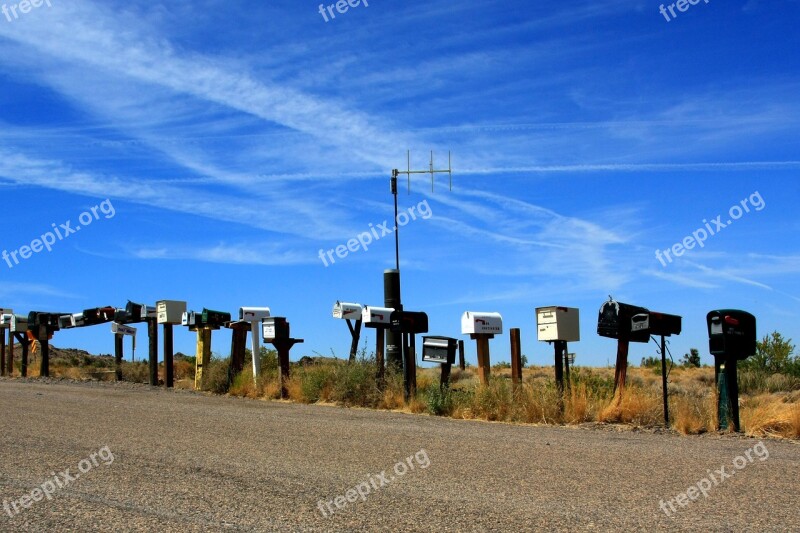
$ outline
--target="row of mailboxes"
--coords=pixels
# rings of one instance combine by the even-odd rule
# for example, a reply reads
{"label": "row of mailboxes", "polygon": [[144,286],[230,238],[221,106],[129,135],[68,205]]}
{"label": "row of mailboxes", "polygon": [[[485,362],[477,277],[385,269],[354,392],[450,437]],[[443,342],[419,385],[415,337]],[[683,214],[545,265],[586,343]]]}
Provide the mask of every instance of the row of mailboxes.
{"label": "row of mailboxes", "polygon": [[118,309],[115,314],[114,318],[114,322],[122,324],[143,322],[149,319],[156,318],[156,308],[145,304],[139,304],[129,301],[126,305],[125,309]]}

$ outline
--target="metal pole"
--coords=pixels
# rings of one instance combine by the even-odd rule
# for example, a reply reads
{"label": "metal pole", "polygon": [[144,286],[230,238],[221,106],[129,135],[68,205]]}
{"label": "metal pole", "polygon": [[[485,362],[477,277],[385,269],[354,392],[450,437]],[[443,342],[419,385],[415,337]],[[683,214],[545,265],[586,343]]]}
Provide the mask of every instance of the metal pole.
{"label": "metal pole", "polygon": [[155,318],[148,318],[147,321],[148,329],[149,351],[149,380],[151,386],[158,386],[158,326]]}
{"label": "metal pole", "polygon": [[49,377],[49,338],[47,327],[43,325],[39,325],[39,341],[41,349],[41,356],[40,377]]}
{"label": "metal pole", "polygon": [[123,357],[123,340],[124,338],[122,334],[115,334],[115,366],[116,380],[121,382],[123,378],[121,365]]}
{"label": "metal pole", "polygon": [[559,394],[559,397],[563,396],[564,388],[563,361],[564,361],[565,343],[564,341],[554,341],[555,362],[555,377]]}
{"label": "metal pole", "polygon": [[[384,303],[385,307],[397,310],[402,312],[402,305],[400,301],[400,276],[398,271],[390,269],[384,271]],[[386,346],[386,356],[387,364],[393,366],[395,370],[401,369],[403,365],[402,335],[393,331],[389,330],[385,332]]]}
{"label": "metal pole", "polygon": [[665,427],[669,429],[669,416],[667,378],[666,355],[666,343],[665,336],[661,335],[662,375],[662,385],[663,397],[664,415]]}
{"label": "metal pole", "polygon": [[260,323],[256,322],[251,322],[251,337],[253,375],[254,383],[257,385],[261,372],[260,345],[260,337],[261,333],[260,328]]}
{"label": "metal pole", "polygon": [[174,372],[173,359],[174,355],[173,342],[173,324],[164,324],[163,329],[164,337],[163,341],[164,349],[165,383],[166,388],[172,388],[174,385]]}

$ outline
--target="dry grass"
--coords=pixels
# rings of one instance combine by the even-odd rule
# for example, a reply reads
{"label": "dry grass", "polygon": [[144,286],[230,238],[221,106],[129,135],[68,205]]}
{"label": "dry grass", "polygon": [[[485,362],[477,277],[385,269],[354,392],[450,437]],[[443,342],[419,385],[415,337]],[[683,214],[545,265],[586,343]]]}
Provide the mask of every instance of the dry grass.
{"label": "dry grass", "polygon": [[774,394],[766,394],[751,398],[741,408],[740,417],[743,428],[747,435],[758,437],[765,437],[800,438],[800,403],[793,402],[791,403],[776,399]]}

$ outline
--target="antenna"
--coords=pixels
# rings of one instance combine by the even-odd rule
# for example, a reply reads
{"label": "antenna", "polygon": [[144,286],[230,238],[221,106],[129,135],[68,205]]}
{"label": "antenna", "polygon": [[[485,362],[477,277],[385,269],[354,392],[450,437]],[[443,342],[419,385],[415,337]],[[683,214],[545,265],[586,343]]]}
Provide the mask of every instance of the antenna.
{"label": "antenna", "polygon": [[431,174],[431,189],[434,193],[434,175],[437,173],[448,173],[449,177],[449,187],[452,192],[452,177],[451,152],[448,150],[448,165],[447,169],[435,169],[434,160],[434,152],[431,150],[430,157],[429,168],[426,170],[411,170],[410,165],[410,150],[407,151],[407,171],[400,171],[396,169],[392,172],[396,175],[403,174],[407,174],[407,182],[408,194],[410,194],[410,178],[411,174]]}

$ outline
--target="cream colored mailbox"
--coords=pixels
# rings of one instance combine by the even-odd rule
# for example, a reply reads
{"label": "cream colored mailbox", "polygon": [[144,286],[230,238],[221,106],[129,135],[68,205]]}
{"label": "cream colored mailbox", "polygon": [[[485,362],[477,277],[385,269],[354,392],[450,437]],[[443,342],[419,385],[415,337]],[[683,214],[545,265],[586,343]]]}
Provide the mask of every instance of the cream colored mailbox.
{"label": "cream colored mailbox", "polygon": [[183,301],[162,300],[157,302],[156,308],[157,320],[158,324],[164,324],[181,325],[183,315],[187,310],[187,303]]}
{"label": "cream colored mailbox", "polygon": [[579,316],[579,309],[559,306],[550,306],[536,308],[538,340],[547,342],[554,341],[558,341],[575,342],[580,341]]}

